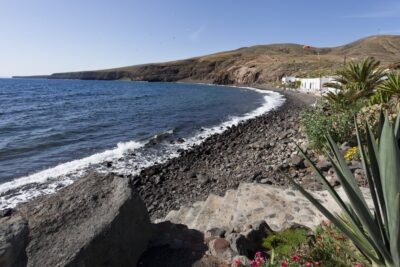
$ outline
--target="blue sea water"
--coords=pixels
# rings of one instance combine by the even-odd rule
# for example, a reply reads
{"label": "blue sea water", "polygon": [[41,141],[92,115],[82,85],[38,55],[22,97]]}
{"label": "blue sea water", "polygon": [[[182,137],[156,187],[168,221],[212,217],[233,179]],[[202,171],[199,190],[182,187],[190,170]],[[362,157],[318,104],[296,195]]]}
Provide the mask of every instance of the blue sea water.
{"label": "blue sea water", "polygon": [[[39,195],[51,193],[69,184],[92,170],[103,172],[111,171],[123,174],[135,174],[143,168],[178,155],[177,150],[197,144],[209,135],[223,131],[227,127],[238,122],[261,114],[282,103],[281,95],[271,92],[263,92],[241,88],[194,84],[108,81],[53,80],[39,79],[0,79],[0,208],[10,207]],[[183,138],[185,143],[176,143],[177,138]]]}

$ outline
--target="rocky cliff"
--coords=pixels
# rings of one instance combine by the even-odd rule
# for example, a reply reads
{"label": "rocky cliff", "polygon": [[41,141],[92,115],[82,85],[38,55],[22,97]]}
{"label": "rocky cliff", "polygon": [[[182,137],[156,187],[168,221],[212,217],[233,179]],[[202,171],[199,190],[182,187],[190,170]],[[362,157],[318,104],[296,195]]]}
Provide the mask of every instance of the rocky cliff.
{"label": "rocky cliff", "polygon": [[162,63],[138,65],[104,70],[61,73],[55,73],[48,77],[52,79],[85,79],[116,80],[151,81],[191,81],[221,84],[249,84],[269,82],[280,78],[285,75],[294,75],[301,76],[325,74],[330,74],[336,69],[342,66],[345,61],[352,60],[356,61],[368,56],[380,60],[384,66],[398,66],[400,59],[400,36],[392,35],[381,35],[368,37],[343,46],[328,48],[305,48],[299,44],[282,44],[260,45],[183,60]]}

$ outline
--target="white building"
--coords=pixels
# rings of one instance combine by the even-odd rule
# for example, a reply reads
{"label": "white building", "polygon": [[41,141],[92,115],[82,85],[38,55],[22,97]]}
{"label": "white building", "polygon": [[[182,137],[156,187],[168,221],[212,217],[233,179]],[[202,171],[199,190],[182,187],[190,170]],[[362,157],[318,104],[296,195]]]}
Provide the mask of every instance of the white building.
{"label": "white building", "polygon": [[330,91],[336,91],[336,89],[335,88],[331,88],[324,86],[324,84],[329,82],[333,82],[334,78],[335,77],[322,77],[320,78],[297,78],[297,80],[301,82],[300,87],[299,89],[304,92],[315,93],[322,94],[326,93]]}
{"label": "white building", "polygon": [[293,83],[296,81],[296,77],[292,76],[284,76],[286,77],[282,77],[282,84],[286,84]]}

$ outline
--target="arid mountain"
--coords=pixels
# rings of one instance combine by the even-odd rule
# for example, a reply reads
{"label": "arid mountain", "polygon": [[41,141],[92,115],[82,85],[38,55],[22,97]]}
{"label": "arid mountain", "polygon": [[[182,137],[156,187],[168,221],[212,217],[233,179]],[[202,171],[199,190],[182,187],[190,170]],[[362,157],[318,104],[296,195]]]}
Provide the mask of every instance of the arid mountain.
{"label": "arid mountain", "polygon": [[224,52],[182,60],[162,63],[138,65],[104,70],[51,74],[49,78],[60,79],[94,79],[117,80],[115,79],[142,81],[191,81],[221,84],[249,84],[269,82],[280,78],[285,75],[310,76],[316,76],[331,73],[346,61],[351,60],[357,61],[365,57],[373,57],[381,61],[382,65],[390,67],[398,67],[400,60],[400,35],[380,35],[365,38],[343,46],[328,48],[304,48],[304,45],[296,44],[282,44],[260,45]]}

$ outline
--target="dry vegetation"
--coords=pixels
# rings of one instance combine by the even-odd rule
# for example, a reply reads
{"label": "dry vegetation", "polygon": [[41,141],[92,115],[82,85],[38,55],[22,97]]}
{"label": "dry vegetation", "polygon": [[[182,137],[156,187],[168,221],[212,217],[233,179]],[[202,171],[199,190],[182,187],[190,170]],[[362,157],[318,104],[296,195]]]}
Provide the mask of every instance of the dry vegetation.
{"label": "dry vegetation", "polygon": [[198,81],[222,84],[243,84],[264,83],[279,79],[285,75],[310,76],[330,74],[342,66],[344,62],[352,60],[357,61],[368,56],[381,61],[382,65],[395,68],[399,68],[400,56],[400,36],[390,35],[379,35],[365,38],[342,46],[330,48],[313,48],[305,49],[299,44],[282,44],[260,45],[183,60],[162,63],[138,65],[105,70],[69,73],[53,74],[51,78],[103,79],[121,79],[155,81]]}

